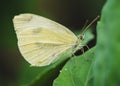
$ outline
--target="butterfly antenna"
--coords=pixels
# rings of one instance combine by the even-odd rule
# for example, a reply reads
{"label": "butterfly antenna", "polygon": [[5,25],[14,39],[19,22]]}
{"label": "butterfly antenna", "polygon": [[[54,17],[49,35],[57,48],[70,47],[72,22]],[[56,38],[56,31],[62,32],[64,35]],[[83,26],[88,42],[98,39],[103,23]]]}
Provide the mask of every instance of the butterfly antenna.
{"label": "butterfly antenna", "polygon": [[81,30],[81,32],[83,32],[88,23],[88,20],[86,20],[84,25]]}
{"label": "butterfly antenna", "polygon": [[81,33],[85,33],[90,26],[96,21],[98,20],[100,16],[97,16],[91,23],[86,26],[86,28],[84,27],[85,28],[83,32]]}

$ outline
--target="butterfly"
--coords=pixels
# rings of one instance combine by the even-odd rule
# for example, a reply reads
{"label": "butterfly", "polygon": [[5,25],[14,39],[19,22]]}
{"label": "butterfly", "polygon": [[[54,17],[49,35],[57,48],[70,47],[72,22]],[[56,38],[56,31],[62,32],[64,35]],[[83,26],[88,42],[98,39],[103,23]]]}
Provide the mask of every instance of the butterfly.
{"label": "butterfly", "polygon": [[49,19],[45,18],[41,16],[36,15],[34,14],[26,13],[24,14],[17,15],[13,18],[13,22],[14,26],[18,41],[18,46],[21,53],[25,60],[26,60],[33,66],[45,66],[55,62],[56,61],[61,58],[62,55],[67,53],[74,54],[77,50],[83,48],[82,41],[84,37],[84,35],[83,34],[76,36],[74,33],[64,26],[60,24]]}

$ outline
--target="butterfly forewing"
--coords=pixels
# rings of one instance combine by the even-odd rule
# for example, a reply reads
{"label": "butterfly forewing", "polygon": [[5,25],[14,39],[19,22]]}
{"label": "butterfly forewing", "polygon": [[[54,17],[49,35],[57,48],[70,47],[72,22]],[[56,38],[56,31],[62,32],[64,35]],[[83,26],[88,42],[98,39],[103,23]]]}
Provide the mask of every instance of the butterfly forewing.
{"label": "butterfly forewing", "polygon": [[61,56],[66,50],[71,49],[72,49],[73,45],[75,45],[76,41],[77,41],[77,37],[71,31],[65,27],[53,21],[43,17],[32,14],[20,14],[22,15],[15,16],[13,20],[14,25],[18,40],[18,44],[20,51],[25,59],[32,65],[39,66],[44,66],[49,64],[53,62]]}

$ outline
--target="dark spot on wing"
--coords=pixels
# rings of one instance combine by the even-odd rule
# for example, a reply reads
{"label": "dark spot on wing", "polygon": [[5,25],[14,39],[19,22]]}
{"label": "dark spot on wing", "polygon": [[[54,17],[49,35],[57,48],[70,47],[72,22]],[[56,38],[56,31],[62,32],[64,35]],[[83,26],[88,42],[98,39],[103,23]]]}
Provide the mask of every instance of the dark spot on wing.
{"label": "dark spot on wing", "polygon": [[51,58],[52,57],[56,56],[56,54],[58,53],[56,53],[52,54]]}
{"label": "dark spot on wing", "polygon": [[35,43],[36,47],[40,48],[38,49],[43,48],[43,44],[37,43]]}
{"label": "dark spot on wing", "polygon": [[58,51],[51,55],[52,57],[56,57],[55,56],[60,54],[61,50]]}
{"label": "dark spot on wing", "polygon": [[37,28],[35,30],[34,28],[32,32],[35,34],[39,34],[42,30],[43,29]]}

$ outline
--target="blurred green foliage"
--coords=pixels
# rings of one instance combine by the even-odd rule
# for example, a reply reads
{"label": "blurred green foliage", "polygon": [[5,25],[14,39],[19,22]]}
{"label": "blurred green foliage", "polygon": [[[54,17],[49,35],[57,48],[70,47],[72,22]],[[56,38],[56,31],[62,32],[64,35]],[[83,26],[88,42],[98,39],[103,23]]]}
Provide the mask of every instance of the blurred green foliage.
{"label": "blurred green foliage", "polygon": [[101,19],[98,23],[97,32],[98,36],[97,40],[96,53],[94,72],[95,82],[95,86],[120,86],[120,66],[119,68],[120,62],[120,4],[119,6],[120,1],[118,0],[108,0],[104,6],[102,10],[102,14]]}
{"label": "blurred green foliage", "polygon": [[94,55],[93,51],[95,51],[95,48],[92,49],[80,56],[74,57],[69,60],[60,72],[60,73],[56,80],[54,80],[53,86],[93,86],[93,71],[92,71],[94,60]]}
{"label": "blurred green foliage", "polygon": [[[1,9],[0,16],[0,20],[1,18],[0,25],[0,33],[1,41],[0,43],[1,47],[0,52],[1,50],[0,63],[0,86],[20,86],[25,84],[26,85],[31,83],[34,82],[34,79],[39,79],[36,77],[39,77],[41,72],[44,73],[46,73],[42,71],[49,71],[49,70],[53,71],[55,76],[53,76],[51,80],[55,79],[55,77],[56,77],[58,72],[61,67],[61,65],[60,65],[57,70],[57,67],[54,73],[54,70],[48,68],[48,69],[45,68],[29,67],[29,65],[23,58],[20,54],[17,45],[17,41],[13,26],[12,19],[16,14],[25,13],[32,13],[36,14],[49,18],[62,24],[68,27],[73,31],[75,32],[80,31],[80,28],[83,27],[84,23],[87,19],[91,21],[93,19],[99,14],[101,14],[101,9],[105,1],[105,0],[81,0],[50,0],[52,1],[46,0],[5,0],[1,0],[0,3],[0,11]],[[45,79],[44,77],[42,78],[38,78],[41,79]],[[51,74],[50,74],[51,76],[53,75]],[[47,76],[46,74],[45,78]],[[93,41],[92,44],[94,43]]]}

